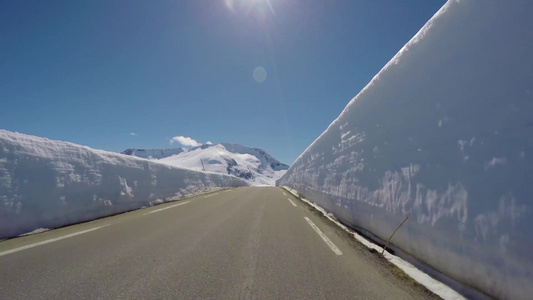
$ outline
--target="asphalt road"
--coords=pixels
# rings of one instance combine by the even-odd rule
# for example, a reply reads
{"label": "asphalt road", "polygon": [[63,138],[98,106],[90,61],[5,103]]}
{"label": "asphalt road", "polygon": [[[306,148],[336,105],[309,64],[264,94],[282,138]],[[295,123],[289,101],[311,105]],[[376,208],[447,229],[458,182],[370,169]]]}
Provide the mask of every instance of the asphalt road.
{"label": "asphalt road", "polygon": [[324,220],[305,204],[279,188],[269,187],[249,187],[217,192],[38,234],[0,242],[0,299],[427,299],[428,294],[407,280],[394,275],[389,266],[367,250],[356,245],[331,223]]}

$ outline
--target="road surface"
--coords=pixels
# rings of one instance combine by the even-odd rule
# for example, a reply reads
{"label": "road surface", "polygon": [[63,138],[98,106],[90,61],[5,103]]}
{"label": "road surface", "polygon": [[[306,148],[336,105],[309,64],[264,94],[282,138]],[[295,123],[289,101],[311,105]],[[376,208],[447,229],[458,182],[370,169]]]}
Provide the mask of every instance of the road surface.
{"label": "road surface", "polygon": [[0,299],[426,299],[433,296],[411,282],[394,275],[389,265],[352,240],[345,234],[302,202],[280,188],[268,187],[247,187],[216,192],[77,225],[0,242]]}

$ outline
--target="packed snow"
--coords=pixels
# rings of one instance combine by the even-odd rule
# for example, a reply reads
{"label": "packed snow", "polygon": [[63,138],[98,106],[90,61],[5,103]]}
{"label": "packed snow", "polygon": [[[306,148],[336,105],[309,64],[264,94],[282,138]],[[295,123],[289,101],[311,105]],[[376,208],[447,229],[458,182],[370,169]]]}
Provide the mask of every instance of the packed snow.
{"label": "packed snow", "polygon": [[252,148],[236,144],[224,143],[214,145],[208,144],[188,149],[179,148],[171,149],[151,149],[147,150],[139,149],[129,149],[121,153],[138,156],[143,155],[148,158],[158,158],[158,162],[174,166],[193,170],[218,173],[236,176],[255,186],[266,185],[275,185],[275,181],[285,173],[289,166],[279,162],[263,150],[256,148]]}
{"label": "packed snow", "polygon": [[94,149],[70,143],[0,130],[0,239],[15,236],[42,228],[53,228],[94,219],[171,200],[176,200],[192,194],[225,187],[233,187],[249,185],[244,181],[231,176],[187,170],[174,167],[145,159]]}
{"label": "packed snow", "polygon": [[409,219],[391,240],[397,247],[451,277],[496,298],[507,299],[529,299],[533,293],[533,190],[529,187],[533,181],[533,100],[533,17],[533,1],[525,0],[503,1],[496,0],[460,1],[451,0],[415,35],[347,106],[341,114],[305,151],[277,183],[295,188],[347,224],[367,230],[385,241],[407,215]]}

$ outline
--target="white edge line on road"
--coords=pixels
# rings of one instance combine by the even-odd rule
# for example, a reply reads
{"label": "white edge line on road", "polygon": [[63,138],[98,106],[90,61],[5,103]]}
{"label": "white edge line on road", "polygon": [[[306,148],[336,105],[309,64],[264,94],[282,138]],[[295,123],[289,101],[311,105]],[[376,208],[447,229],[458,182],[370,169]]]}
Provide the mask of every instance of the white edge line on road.
{"label": "white edge line on road", "polygon": [[342,253],[338,247],[318,228],[308,217],[305,217],[306,220],[309,224],[318,234],[330,248],[336,255],[342,255]]}
{"label": "white edge line on road", "polygon": [[144,215],[147,215],[153,213],[162,211],[168,209],[178,206],[189,203],[191,201],[188,201],[184,202],[173,205],[163,208],[154,210],[150,212],[146,213],[142,214]]}
{"label": "white edge line on road", "polygon": [[103,225],[105,226],[101,226],[94,228],[90,229],[69,234],[61,237],[51,239],[35,243],[12,249],[6,251],[0,252],[0,257],[6,255],[38,246],[50,243],[69,238],[86,233],[100,229],[109,225]]}
{"label": "white edge line on road", "polygon": [[209,195],[203,197],[205,198],[208,198],[216,195],[219,193],[216,193],[212,194]]}
{"label": "white edge line on road", "polygon": [[289,198],[288,199],[293,206],[296,207],[298,206]]}

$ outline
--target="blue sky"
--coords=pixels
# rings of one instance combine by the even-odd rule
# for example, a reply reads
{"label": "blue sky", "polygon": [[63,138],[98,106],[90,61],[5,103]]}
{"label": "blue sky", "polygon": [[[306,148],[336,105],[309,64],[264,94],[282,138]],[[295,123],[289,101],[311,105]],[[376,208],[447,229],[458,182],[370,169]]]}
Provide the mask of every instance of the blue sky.
{"label": "blue sky", "polygon": [[190,137],[199,142],[229,142],[262,148],[281,161],[291,164],[340,113],[345,106],[446,1],[432,0],[335,1],[287,0],[162,0],[28,1],[0,1],[0,128],[40,136],[77,143],[95,148],[118,152],[128,148],[164,148],[180,146],[177,142],[170,144],[170,139],[176,136]]}

